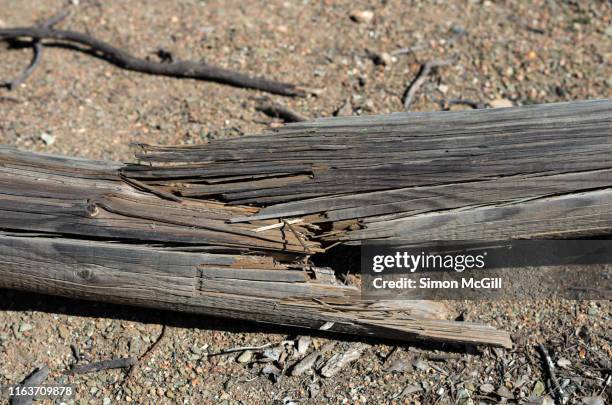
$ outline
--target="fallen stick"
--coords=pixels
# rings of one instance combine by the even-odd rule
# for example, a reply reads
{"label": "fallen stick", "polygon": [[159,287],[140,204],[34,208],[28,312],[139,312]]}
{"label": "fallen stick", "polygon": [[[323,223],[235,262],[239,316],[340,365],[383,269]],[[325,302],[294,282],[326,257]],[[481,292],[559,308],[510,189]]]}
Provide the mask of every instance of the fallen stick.
{"label": "fallen stick", "polygon": [[165,336],[166,330],[166,325],[162,325],[160,333],[155,341],[140,358],[138,358],[134,364],[130,368],[124,382],[125,383],[129,382],[133,377],[138,369],[143,364],[149,359],[160,344]]}
{"label": "fallen stick", "polygon": [[69,371],[72,374],[84,374],[102,371],[104,370],[122,368],[128,368],[134,366],[138,360],[134,357],[129,357],[125,358],[118,358],[106,360],[101,361],[92,363],[84,364],[77,364],[72,366]]}
{"label": "fallen stick", "polygon": [[41,41],[46,39],[59,40],[74,44],[85,45],[99,57],[119,67],[129,70],[156,75],[212,81],[244,88],[249,88],[286,96],[306,96],[305,90],[297,86],[290,84],[267,79],[262,77],[250,76],[242,73],[201,62],[189,61],[180,61],[168,63],[150,61],[136,57],[103,41],[83,33],[67,30],[59,30],[45,27],[0,28],[0,39],[15,39],[23,37],[31,38],[35,41]]}
{"label": "fallen stick", "polygon": [[254,351],[261,350],[270,347],[274,345],[273,343],[268,343],[258,346],[250,346],[236,347],[220,351],[220,352],[208,354],[208,357],[210,357],[222,355],[229,354],[241,351],[248,351],[246,350]]}
{"label": "fallen stick", "polygon": [[[51,370],[45,365],[44,365],[25,378],[23,382],[18,386],[21,388],[33,387],[40,386],[47,378]],[[16,396],[11,396],[11,405],[31,405],[35,397],[34,395],[20,395]]]}
{"label": "fallen stick", "polygon": [[446,60],[434,59],[436,60],[431,60],[422,65],[416,77],[410,84],[406,89],[402,97],[402,102],[405,110],[408,110],[415,98],[416,94],[420,88],[425,82],[427,78],[433,69],[436,68],[449,65],[455,61],[452,59],[444,59]]}
{"label": "fallen stick", "polygon": [[537,347],[540,353],[551,382],[552,391],[557,400],[561,405],[566,403],[565,393],[563,389],[560,385],[555,371],[555,366],[553,361],[544,345],[540,343]]}
{"label": "fallen stick", "polygon": [[301,114],[296,112],[288,107],[275,103],[267,102],[257,104],[256,109],[261,112],[267,115],[274,118],[279,118],[286,122],[301,122],[306,121],[309,119]]}
{"label": "fallen stick", "polygon": [[[42,57],[43,47],[39,39],[34,39],[32,45],[34,54],[31,62],[22,72],[19,76],[14,79],[2,84],[2,87],[6,87],[10,90],[14,89],[24,82],[32,74],[39,64]],[[43,28],[51,28],[66,18],[69,14],[69,10],[64,10],[51,17],[39,26]]]}

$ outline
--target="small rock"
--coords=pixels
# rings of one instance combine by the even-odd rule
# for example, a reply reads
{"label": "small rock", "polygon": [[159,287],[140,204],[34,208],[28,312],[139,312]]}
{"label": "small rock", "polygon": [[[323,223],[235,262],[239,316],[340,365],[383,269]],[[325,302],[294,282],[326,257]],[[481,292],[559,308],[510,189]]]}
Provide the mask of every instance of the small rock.
{"label": "small rock", "polygon": [[557,361],[557,365],[565,369],[569,368],[571,366],[571,362],[567,359],[565,358],[561,358]]}
{"label": "small rock", "polygon": [[457,391],[457,404],[460,405],[473,405],[474,403],[470,396],[469,392],[466,388],[462,388]]}
{"label": "small rock", "polygon": [[423,389],[421,386],[417,385],[407,385],[402,391],[398,397],[400,398],[404,396],[410,395],[417,392],[423,391]]}
{"label": "small rock", "polygon": [[58,333],[61,339],[67,340],[70,336],[70,333],[68,329],[65,325],[61,324],[58,327]]}
{"label": "small rock", "polygon": [[55,141],[55,137],[52,135],[46,132],[43,132],[40,136],[40,138],[46,145],[51,146]]}
{"label": "small rock", "polygon": [[503,398],[510,399],[514,399],[514,395],[512,393],[508,388],[504,386],[500,386],[497,391],[497,395]]}
{"label": "small rock", "polygon": [[138,355],[140,354],[141,346],[141,339],[137,336],[132,336],[130,340],[128,346],[129,344],[129,350],[130,354],[134,355]]}
{"label": "small rock", "polygon": [[306,354],[308,350],[312,340],[310,337],[306,336],[302,336],[298,339],[297,346],[297,353],[301,356],[305,355]]}
{"label": "small rock", "polygon": [[353,107],[351,102],[349,98],[343,103],[344,104],[332,113],[334,114],[332,115],[341,117],[342,116],[349,116],[353,115]]}
{"label": "small rock", "polygon": [[552,397],[548,396],[543,397],[542,400],[541,405],[555,405],[555,402]]}
{"label": "small rock", "polygon": [[320,385],[315,383],[312,383],[308,385],[308,392],[309,398],[315,398],[318,394],[320,390]]}
{"label": "small rock", "polygon": [[362,343],[356,343],[352,344],[348,350],[342,353],[338,353],[332,356],[325,364],[320,370],[320,374],[324,377],[328,378],[332,377],[337,374],[340,370],[347,366],[352,362],[360,358],[363,352],[368,346]]}
{"label": "small rock", "polygon": [[280,369],[272,364],[268,364],[262,369],[262,373],[273,382],[277,382],[280,379],[282,372]]}
{"label": "small rock", "polygon": [[497,358],[502,359],[504,356],[504,349],[497,347],[493,347],[492,349],[495,354]]}
{"label": "small rock", "polygon": [[417,369],[425,372],[429,370],[430,368],[429,364],[425,361],[419,358],[413,362],[413,366]]}
{"label": "small rock", "polygon": [[438,86],[438,89],[441,93],[446,94],[448,92],[449,88],[449,86],[442,84]]}
{"label": "small rock", "polygon": [[279,346],[275,346],[277,347],[273,347],[265,349],[262,355],[262,361],[279,361],[281,354],[285,351],[283,347]]}
{"label": "small rock", "polygon": [[375,65],[379,65],[386,66],[391,64],[392,62],[392,57],[389,53],[385,52],[379,53],[367,51],[368,56],[372,61]]}
{"label": "small rock", "polygon": [[110,405],[111,403],[111,399],[109,397],[105,397],[103,400],[103,405]]}
{"label": "small rock", "polygon": [[412,364],[410,363],[410,359],[405,359],[399,358],[389,362],[388,366],[383,370],[386,372],[393,372],[402,373],[408,371],[408,372],[412,370]]}
{"label": "small rock", "polygon": [[236,359],[238,363],[248,363],[251,361],[252,357],[252,353],[250,350],[247,350],[243,351],[237,359]]}
{"label": "small rock", "polygon": [[532,391],[532,395],[538,397],[542,395],[545,390],[545,386],[543,382],[541,381],[537,381]]}
{"label": "small rock", "polygon": [[352,20],[359,23],[367,23],[371,21],[373,19],[374,15],[373,11],[367,10],[356,10],[352,12],[351,12],[350,16],[351,20]]}
{"label": "small rock", "polygon": [[518,377],[514,383],[514,387],[518,388],[522,386],[528,382],[529,381],[529,377],[527,374],[524,374],[519,377],[519,379]]}
{"label": "small rock", "polygon": [[298,405],[298,402],[292,398],[288,396],[284,398],[283,399],[282,401],[283,405]]}
{"label": "small rock", "polygon": [[492,108],[506,108],[514,106],[511,100],[498,98],[498,99],[493,100],[489,103]]}
{"label": "small rock", "polygon": [[611,24],[606,28],[605,33],[607,36],[612,38],[612,24]]}
{"label": "small rock", "polygon": [[27,323],[21,323],[18,330],[20,332],[25,332],[29,331],[33,329],[33,327],[31,324]]}
{"label": "small rock", "polygon": [[362,110],[371,112],[374,111],[375,107],[372,99],[367,99],[363,104],[361,107]]}
{"label": "small rock", "polygon": [[492,393],[495,389],[493,385],[488,383],[484,384],[482,384],[479,388],[480,392],[487,394]]}
{"label": "small rock", "polygon": [[605,402],[602,396],[593,396],[591,397],[586,397],[582,399],[582,404],[587,405],[605,405]]}

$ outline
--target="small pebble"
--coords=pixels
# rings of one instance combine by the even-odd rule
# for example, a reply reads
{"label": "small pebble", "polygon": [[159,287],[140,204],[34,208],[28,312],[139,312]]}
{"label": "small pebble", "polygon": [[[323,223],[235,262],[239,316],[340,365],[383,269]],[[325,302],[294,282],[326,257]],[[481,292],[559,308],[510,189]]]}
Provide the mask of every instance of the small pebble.
{"label": "small pebble", "polygon": [[557,365],[565,369],[569,368],[571,366],[571,362],[567,359],[565,358],[561,358],[557,361]]}
{"label": "small pebble", "polygon": [[333,115],[341,117],[342,116],[348,116],[353,115],[353,107],[351,102],[348,98],[336,111],[334,111]]}
{"label": "small pebble", "polygon": [[21,323],[18,330],[20,332],[25,332],[29,331],[33,329],[33,327],[31,324],[27,323]]}
{"label": "small pebble", "polygon": [[423,371],[428,371],[430,368],[429,364],[425,361],[421,359],[418,359],[413,362],[413,366],[417,369]]}
{"label": "small pebble", "polygon": [[582,404],[587,405],[605,405],[605,402],[603,397],[599,396],[593,396],[591,397],[586,397],[582,399]]}
{"label": "small pebble", "polygon": [[374,13],[372,11],[368,10],[357,10],[352,12],[351,12],[350,16],[351,20],[352,20],[359,23],[366,23],[370,22],[373,18],[374,17]]}
{"label": "small pebble", "polygon": [[510,399],[514,399],[514,395],[512,393],[508,388],[504,386],[500,386],[497,391],[497,395],[498,395],[503,398]]}
{"label": "small pebble", "polygon": [[45,144],[46,145],[50,146],[54,144],[55,141],[55,137],[52,135],[46,132],[43,132],[40,136],[40,138]]}
{"label": "small pebble", "polygon": [[250,350],[247,350],[243,351],[237,359],[236,359],[238,363],[248,363],[251,361],[252,357],[252,353]]}
{"label": "small pebble", "polygon": [[492,108],[504,108],[513,107],[513,104],[511,100],[498,98],[498,99],[493,100],[488,104],[490,104]]}
{"label": "small pebble", "polygon": [[65,325],[59,325],[58,328],[59,337],[65,340],[69,338],[70,337],[70,333],[68,329]]}

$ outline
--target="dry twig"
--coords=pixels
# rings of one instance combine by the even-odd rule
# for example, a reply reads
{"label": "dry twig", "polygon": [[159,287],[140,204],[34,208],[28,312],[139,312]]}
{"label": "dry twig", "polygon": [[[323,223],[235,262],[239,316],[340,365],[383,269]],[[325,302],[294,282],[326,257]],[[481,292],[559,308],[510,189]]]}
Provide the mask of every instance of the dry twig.
{"label": "dry twig", "polygon": [[[47,378],[51,370],[45,365],[44,365],[38,369],[28,376],[24,380],[20,385],[20,387],[31,387],[40,386]],[[34,396],[26,395],[22,395],[18,396],[11,397],[11,405],[28,405],[33,403]]]}
{"label": "dry twig", "polygon": [[440,67],[447,66],[454,62],[454,59],[445,59],[443,60],[437,59],[431,60],[422,65],[416,77],[410,84],[405,91],[402,98],[402,103],[407,111],[413,102],[416,94],[420,88],[425,82],[427,78],[433,69]]}
{"label": "dry twig", "polygon": [[253,351],[261,350],[272,346],[275,343],[268,343],[258,346],[251,346],[237,347],[224,350],[217,353],[213,353],[208,355],[209,357],[227,354],[248,350]]}
{"label": "dry twig", "polygon": [[242,73],[201,62],[189,61],[178,61],[170,63],[148,61],[134,56],[103,41],[83,33],[67,30],[58,30],[43,26],[41,27],[21,27],[0,29],[0,39],[16,39],[22,37],[32,38],[35,42],[47,39],[57,40],[89,47],[88,53],[93,53],[103,59],[117,66],[125,69],[144,73],[182,78],[188,78],[211,81],[243,88],[250,88],[281,95],[290,96],[306,96],[305,90],[295,85],[267,79],[262,77],[250,76]]}
{"label": "dry twig", "polygon": [[80,365],[75,365],[70,369],[70,373],[75,374],[83,374],[101,371],[109,369],[125,368],[132,367],[138,362],[137,358],[133,357],[129,357],[125,358],[117,358],[113,359],[105,360],[98,362]]}
{"label": "dry twig", "polygon": [[551,383],[553,389],[553,393],[557,399],[560,404],[564,404],[566,401],[565,397],[565,393],[563,389],[560,385],[556,375],[554,363],[544,345],[540,343],[537,347],[544,361]]}
{"label": "dry twig", "polygon": [[[34,54],[31,62],[22,72],[19,76],[14,79],[4,83],[0,86],[13,90],[26,80],[38,66],[42,57],[43,47],[39,39],[34,39],[32,43]],[[51,28],[66,18],[69,14],[69,10],[63,10],[42,23],[39,27],[46,28]]]}
{"label": "dry twig", "polygon": [[286,122],[300,122],[307,121],[308,118],[293,110],[285,106],[275,103],[267,102],[263,102],[256,106],[257,110],[271,117],[275,118],[279,118]]}
{"label": "dry twig", "polygon": [[124,384],[130,381],[139,367],[141,365],[147,361],[151,356],[160,343],[163,339],[165,335],[166,329],[166,325],[163,325],[159,335],[157,339],[147,350],[144,354],[137,359],[134,365],[130,368],[126,377],[124,381]]}

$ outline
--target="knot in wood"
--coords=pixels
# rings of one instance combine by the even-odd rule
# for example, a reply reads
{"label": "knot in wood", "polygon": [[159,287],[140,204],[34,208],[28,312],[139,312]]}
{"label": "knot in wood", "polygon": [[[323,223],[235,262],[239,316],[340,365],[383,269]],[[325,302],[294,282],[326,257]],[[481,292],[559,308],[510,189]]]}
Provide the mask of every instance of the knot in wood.
{"label": "knot in wood", "polygon": [[76,270],[76,273],[77,277],[85,281],[91,281],[94,277],[94,272],[92,269],[86,268],[81,268],[83,269]]}
{"label": "knot in wood", "polygon": [[90,218],[94,218],[98,216],[100,211],[98,207],[94,201],[89,200],[87,201],[86,212],[86,216]]}

